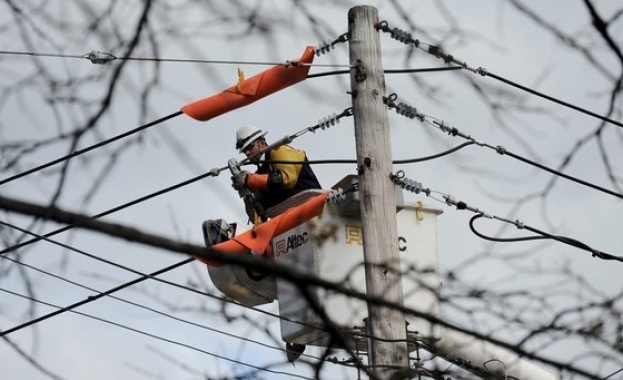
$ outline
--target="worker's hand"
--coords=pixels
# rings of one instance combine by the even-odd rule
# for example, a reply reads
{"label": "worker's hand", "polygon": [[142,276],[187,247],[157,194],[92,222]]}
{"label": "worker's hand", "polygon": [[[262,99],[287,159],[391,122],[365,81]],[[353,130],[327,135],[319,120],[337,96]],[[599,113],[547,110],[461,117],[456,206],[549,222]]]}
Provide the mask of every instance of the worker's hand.
{"label": "worker's hand", "polygon": [[235,190],[239,191],[246,188],[247,186],[247,177],[251,174],[247,171],[245,171],[244,170],[239,173],[231,177],[232,182],[232,186]]}

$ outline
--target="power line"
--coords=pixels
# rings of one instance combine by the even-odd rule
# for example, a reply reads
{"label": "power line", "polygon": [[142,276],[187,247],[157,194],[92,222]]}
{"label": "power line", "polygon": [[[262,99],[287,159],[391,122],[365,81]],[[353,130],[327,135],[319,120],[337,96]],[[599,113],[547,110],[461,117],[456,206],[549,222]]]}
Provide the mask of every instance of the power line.
{"label": "power line", "polygon": [[[70,310],[70,312],[84,317],[102,322],[158,340],[182,347],[205,354],[212,357],[248,367],[264,372],[281,375],[285,375],[308,380],[314,380],[310,378],[292,373],[272,370],[264,368],[245,362],[233,359],[204,350],[195,346],[170,339],[147,332],[99,317],[89,314],[73,310]],[[63,307],[47,302],[39,300],[33,297],[25,295],[6,289],[0,288],[0,291],[13,295],[20,298],[58,309],[63,309]]]}
{"label": "power line", "polygon": [[606,380],[619,373],[623,371],[623,368],[622,368],[618,370],[613,372],[602,379],[600,380]]}
{"label": "power line", "polygon": [[144,130],[178,116],[182,114],[181,110],[153,121],[126,132],[100,142],[58,158],[46,163],[25,171],[4,179],[0,180],[0,186],[22,177],[29,175],[44,169],[65,161],[106,145]]}
{"label": "power line", "polygon": [[[112,290],[101,292],[95,289],[68,279],[64,277],[51,273],[34,266],[11,258],[7,256],[2,256],[2,259],[8,260],[14,263],[62,281],[84,289],[98,293],[98,295],[105,295],[113,299],[168,318],[186,324],[233,338],[262,346],[274,350],[285,352],[285,348],[273,346],[254,340],[241,336],[233,334],[184,319],[175,316],[155,309],[138,303],[134,302],[112,295],[112,293],[122,289],[117,287]],[[22,328],[13,328],[13,331],[0,331],[0,337],[5,337],[5,335],[16,331]],[[89,303],[101,297],[88,296]],[[68,306],[63,309],[63,312],[68,311],[74,307]],[[309,358],[319,359],[321,358],[303,354]],[[149,278],[152,278],[152,275],[145,275]],[[128,286],[135,284],[134,284],[128,283]],[[186,264],[181,262],[180,265]],[[166,271],[170,270],[165,268]],[[1,222],[4,225],[8,225]],[[32,325],[33,323],[28,324]]]}
{"label": "power line", "polygon": [[155,57],[119,57],[107,52],[95,51],[80,55],[73,54],[44,53],[28,51],[12,51],[0,50],[0,55],[21,56],[62,58],[83,59],[89,60],[91,63],[102,65],[116,60],[125,61],[155,62],[170,63],[192,63],[211,64],[234,65],[284,66],[286,67],[295,66],[324,67],[350,67],[350,65],[344,64],[329,64],[307,63],[287,60],[282,62],[272,61],[257,61],[235,60],[218,60],[196,59],[161,58]]}
{"label": "power line", "polygon": [[[623,262],[623,256],[617,256],[597,250],[582,242],[569,237],[551,234],[525,224],[518,220],[513,221],[497,216],[492,216],[493,219],[509,224],[513,225],[519,229],[524,229],[539,235],[537,238],[550,239],[590,252],[592,256],[604,260],[610,260]],[[495,239],[481,233],[477,233],[473,223],[475,220],[484,216],[482,213],[473,217],[470,221],[470,228],[476,235],[487,240],[496,241]],[[520,241],[516,239],[500,239],[499,241],[507,242]],[[518,238],[524,240],[532,239],[530,237]]]}
{"label": "power line", "polygon": [[[141,276],[141,280],[144,277],[157,282],[200,295],[209,297],[221,302],[229,303],[238,306],[278,319],[315,328],[319,328],[318,326],[310,324],[306,324],[298,321],[294,321],[290,319],[264,310],[259,308],[238,303],[230,299],[216,296],[212,294],[162,279],[149,274],[144,273],[123,265],[110,261],[69,245],[55,241],[46,237],[5,222],[0,221],[1,224],[27,234],[29,234],[47,242],[77,253],[89,258]],[[184,264],[187,260],[160,270],[158,274],[163,274]],[[11,259],[4,255],[3,257],[15,262],[15,260]],[[127,287],[125,283],[116,288],[123,287]],[[136,283],[136,279],[131,281]],[[194,262],[194,259],[189,260]],[[18,263],[24,265],[28,264]]]}
{"label": "power line", "polygon": [[[39,57],[71,58],[88,59],[95,63],[99,64],[114,60],[143,61],[162,62],[185,63],[219,64],[234,65],[251,65],[274,66],[290,66],[295,65],[299,66],[322,67],[346,67],[351,68],[351,66],[346,64],[325,64],[303,63],[294,63],[290,61],[281,62],[261,61],[227,60],[182,59],[168,58],[132,57],[117,57],[107,53],[95,51],[82,55],[61,54],[15,51],[0,51],[0,55],[26,56]],[[387,74],[420,73],[426,72],[447,71],[461,70],[461,67],[445,67],[441,68],[403,69],[389,69],[383,70]],[[349,74],[351,70],[341,70],[308,75],[307,78],[313,78],[327,76]]]}
{"label": "power line", "polygon": [[193,261],[194,259],[190,258],[159,270],[130,281],[108,290],[94,295],[89,296],[85,299],[64,307],[60,307],[55,311],[36,318],[29,321],[5,330],[0,331],[0,337],[10,334],[14,332],[48,319],[64,313],[70,311],[76,308],[117,292],[130,286],[137,284],[157,275],[164,273]]}
{"label": "power line", "polygon": [[[485,217],[489,219],[493,219],[513,225],[519,229],[524,229],[542,236],[538,238],[546,238],[555,240],[575,247],[590,252],[592,256],[603,260],[613,260],[623,262],[623,256],[617,256],[596,249],[575,239],[563,236],[554,235],[540,230],[530,226],[518,220],[513,221],[497,216],[489,214],[460,200],[456,200],[452,195],[434,191],[429,188],[424,187],[422,183],[406,177],[402,170],[392,175],[392,179],[396,185],[400,186],[406,190],[417,194],[422,193],[429,197],[436,198],[430,194],[434,193],[442,195],[443,200],[438,200],[450,206],[456,206],[457,210],[467,210],[477,214],[470,222],[470,226],[473,226],[473,221],[478,218]],[[488,240],[511,242],[516,241],[533,240],[532,237],[499,240],[490,239],[485,235],[477,233],[477,236],[482,237]]]}
{"label": "power line", "polygon": [[[545,358],[526,351],[515,345],[455,325],[420,311],[387,301],[381,296],[370,296],[331,281],[324,280],[318,277],[292,268],[276,262],[269,262],[258,257],[243,255],[233,255],[207,248],[185,243],[174,242],[168,239],[160,237],[154,239],[153,235],[133,229],[129,229],[120,225],[93,221],[79,215],[57,210],[46,214],[45,218],[66,224],[68,217],[74,218],[80,222],[82,228],[100,232],[108,231],[113,226],[115,231],[115,236],[132,241],[162,248],[180,254],[191,255],[208,260],[216,260],[225,263],[250,267],[270,273],[301,286],[318,286],[328,289],[337,291],[348,297],[352,297],[387,307],[396,308],[410,314],[430,321],[434,323],[478,338],[515,352],[521,356],[576,373],[592,377],[584,371],[569,364],[562,363]],[[35,209],[42,211],[47,208],[31,205],[31,211],[22,210],[17,203],[11,206],[7,205],[3,206],[12,211],[34,215]]]}
{"label": "power line", "polygon": [[[219,297],[155,277],[176,268],[196,260],[188,259],[160,270],[151,274],[144,274],[138,271],[98,257],[76,248],[50,239],[39,236],[46,241],[86,256],[92,259],[106,263],[133,273],[141,275],[141,278],[133,280],[106,291],[101,292],[97,290],[43,270],[34,266],[18,261],[7,256],[1,256],[4,259],[68,283],[97,293],[97,295],[88,296],[85,300],[78,302],[5,331],[0,331],[0,337],[4,337],[9,334],[42,321],[59,315],[67,311],[71,311],[75,308],[100,299],[104,296],[135,306],[186,324],[237,339],[260,345],[266,348],[284,352],[284,348],[273,346],[241,336],[229,333],[200,324],[186,320],[164,312],[130,301],[111,295],[114,293],[125,288],[143,281],[149,279],[185,290],[189,290],[200,295],[208,296],[217,300],[246,308],[282,320],[311,327],[322,330],[322,327],[293,320],[251,306],[243,305],[226,298]],[[30,234],[35,234],[9,223],[0,221],[0,224]],[[301,354],[305,357],[320,360],[333,361],[306,354]],[[334,362],[338,364],[347,365],[343,363]]]}
{"label": "power line", "polygon": [[[221,171],[229,169],[226,165],[225,167],[212,169],[208,172],[179,183],[168,187],[147,195],[97,214],[91,217],[93,220],[119,211],[134,205],[141,203],[158,196],[175,190],[211,176],[217,176]],[[41,240],[43,238],[34,238],[0,250],[0,255],[8,253]],[[42,235],[42,237],[50,237],[74,228],[73,224],[66,226]]]}
{"label": "power line", "polygon": [[[217,177],[221,171],[228,170],[230,166],[222,166],[224,167],[214,168],[208,172],[164,189],[139,198],[132,201],[95,215],[90,218],[96,219],[116,212],[126,208],[188,185],[210,176]],[[352,108],[347,108],[339,114],[335,114],[323,118],[314,126],[304,128],[297,132],[291,135],[287,135],[269,146],[272,147],[288,143],[308,132],[315,132],[319,129],[324,130],[339,123],[342,117],[352,116]],[[0,255],[13,251],[41,240],[40,238],[34,238],[29,240],[4,249],[0,251]],[[69,225],[42,235],[45,237],[50,237],[73,228],[73,226]],[[244,165],[251,161],[246,158],[239,163]],[[164,118],[169,118],[177,116],[175,113]],[[138,128],[146,128],[146,126],[142,126]],[[113,139],[119,139],[121,135]],[[153,121],[151,125],[158,121]],[[61,158],[54,161],[63,160]],[[88,148],[89,150],[95,148]]]}
{"label": "power line", "polygon": [[[272,164],[297,164],[301,165],[306,164],[312,165],[333,164],[357,164],[357,159],[327,159],[325,160],[292,161],[272,160],[261,160],[256,163],[261,164],[265,163]],[[466,142],[450,149],[436,154],[420,157],[405,159],[393,160],[392,163],[397,165],[415,163],[426,161],[439,158],[453,153],[465,147],[475,144],[476,143],[469,141],[471,142]],[[247,163],[246,165],[251,165],[251,163]]]}
{"label": "power line", "polygon": [[[377,29],[390,34],[390,37],[406,45],[412,45],[434,56],[443,60],[447,64],[453,64],[460,68],[482,76],[487,76],[497,80],[503,83],[558,104],[619,127],[623,127],[623,123],[559,99],[542,93],[528,87],[519,84],[490,72],[486,69],[481,67],[477,68],[473,68],[466,63],[458,60],[451,55],[444,52],[440,47],[424,43],[417,39],[413,39],[411,34],[398,28],[390,29],[387,21],[383,21],[376,24]],[[427,46],[424,49],[423,45]]]}
{"label": "power line", "polygon": [[[436,68],[430,68],[408,69],[385,69],[384,72],[386,74],[396,74],[419,73],[433,72],[448,71],[452,71],[461,70],[461,67],[438,67]],[[306,79],[328,76],[350,74],[351,70],[340,70],[338,71],[323,72],[314,74],[309,74]]]}
{"label": "power line", "polygon": [[429,124],[454,137],[460,137],[467,140],[474,145],[490,148],[500,155],[506,155],[520,161],[528,164],[555,175],[604,193],[623,199],[623,194],[613,191],[551,168],[532,160],[511,152],[502,146],[494,146],[478,140],[473,137],[462,132],[458,129],[437,118],[423,114],[418,112],[416,108],[408,105],[402,102],[396,103],[397,98],[396,94],[391,94],[385,98],[385,102],[389,108],[394,108],[398,114],[411,119],[417,119],[422,122]]}

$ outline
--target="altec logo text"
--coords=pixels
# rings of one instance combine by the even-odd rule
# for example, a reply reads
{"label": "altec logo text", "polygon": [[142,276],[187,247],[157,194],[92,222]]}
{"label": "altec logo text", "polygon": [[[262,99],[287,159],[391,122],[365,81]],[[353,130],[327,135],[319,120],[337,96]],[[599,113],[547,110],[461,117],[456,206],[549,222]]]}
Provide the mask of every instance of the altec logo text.
{"label": "altec logo text", "polygon": [[289,251],[300,247],[308,242],[308,232],[304,232],[301,234],[295,234],[291,235],[284,239],[277,241],[275,245],[276,255],[287,254]]}

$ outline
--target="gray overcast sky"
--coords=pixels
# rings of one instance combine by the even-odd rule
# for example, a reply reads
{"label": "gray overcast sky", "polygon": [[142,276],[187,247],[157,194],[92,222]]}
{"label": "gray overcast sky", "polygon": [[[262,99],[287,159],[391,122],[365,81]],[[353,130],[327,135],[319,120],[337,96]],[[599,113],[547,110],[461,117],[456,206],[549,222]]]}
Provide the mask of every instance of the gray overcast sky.
{"label": "gray overcast sky", "polygon": [[[119,145],[108,146],[71,163],[65,189],[57,206],[93,215],[224,165],[229,158],[237,156],[233,138],[237,126],[252,123],[269,131],[267,138],[271,141],[317,123],[319,119],[350,106],[348,77],[326,77],[308,80],[254,104],[204,123],[181,116],[143,132],[142,142],[121,154],[116,168],[88,204],[82,207],[82,198],[96,179],[104,161]],[[397,167],[432,189],[449,194],[489,213],[518,219],[535,227],[575,238],[602,251],[620,255],[623,244],[621,202],[613,197],[559,179],[546,202],[528,201],[512,215],[513,201],[542,190],[552,176],[489,150],[471,147],[443,159]],[[443,1],[467,34],[461,39],[446,34],[448,52],[472,65],[599,113],[605,113],[604,93],[610,88],[603,75],[589,69],[586,59],[565,47],[500,1]],[[33,354],[44,366],[64,379],[150,378],[185,379],[202,377],[164,360],[163,354],[213,377],[246,372],[246,368],[77,315],[65,314],[10,335],[11,340]],[[459,73],[452,72],[426,73],[426,83],[438,91],[436,98],[402,75],[387,75],[387,93],[394,92],[421,112],[442,119],[480,140],[497,145],[555,167],[579,139],[592,133],[599,121],[515,90],[519,106],[541,109],[540,115],[512,112],[515,124],[503,128]],[[560,244],[490,244],[471,234],[467,223],[472,214],[455,210],[427,197],[406,194],[407,199],[442,209],[438,229],[440,268],[444,271],[461,268],[468,279],[487,287],[533,286],[552,279],[537,272],[567,265],[585,275],[591,286],[572,290],[578,299],[591,291],[607,293],[621,290],[620,263],[595,260],[588,253]],[[218,92],[235,83],[239,66],[249,78],[265,66],[162,63],[160,83],[150,101],[146,117],[140,121],[134,89],[147,78],[151,62],[129,62],[108,115],[101,120],[97,135],[87,135],[82,147],[177,111],[186,103]],[[201,221],[211,217],[244,223],[244,209],[225,172],[122,211],[104,219],[201,245]],[[258,365],[283,361],[283,353],[184,324],[110,299],[103,299],[78,310],[220,355]],[[288,25],[275,41],[267,43],[260,37],[231,42],[196,34],[161,46],[161,57],[172,58],[279,62],[299,57],[306,46],[320,43],[297,12],[291,19],[274,21]],[[121,292],[117,295],[213,328],[262,341],[266,338],[245,323],[226,324],[215,301],[151,282]],[[77,113],[62,114],[60,126],[44,101],[48,93],[30,90],[16,93],[1,111],[0,138],[3,142],[51,137],[80,117]],[[24,262],[103,291],[137,276],[42,242],[29,247],[21,257]],[[75,230],[56,238],[94,255],[149,273],[185,257]],[[432,155],[464,141],[445,136],[424,123],[405,119],[390,111],[393,158],[402,159]],[[300,137],[294,144],[305,149],[310,159],[355,159],[355,145],[352,118],[325,131]],[[530,4],[555,25],[582,38],[591,38],[582,2],[557,0]],[[57,179],[52,169],[2,186],[2,194],[41,204],[48,202]],[[83,299],[92,293],[32,271],[32,287],[38,299],[64,306]],[[610,185],[593,141],[575,157],[565,172],[610,189]],[[53,310],[41,305],[31,311],[29,302],[4,293],[0,297],[0,324],[3,330]],[[439,67],[443,63],[419,50],[405,63],[403,46],[382,34],[384,68]],[[448,22],[433,1],[399,1],[410,20],[426,30],[438,30]],[[0,345],[2,379],[45,378],[41,373],[22,359],[9,344]],[[44,58],[45,69],[62,76],[105,72],[113,67],[93,65],[86,60]],[[1,57],[2,88],[35,72],[29,57]],[[310,6],[310,11],[340,33],[347,31],[346,6]],[[36,38],[31,46],[23,46],[15,28],[7,27],[0,42],[0,50],[53,52],[51,46]],[[322,165],[314,168],[324,187],[329,187],[346,175],[355,173],[355,165]],[[603,132],[615,174],[621,176],[620,128],[610,125]],[[163,277],[181,283],[209,281],[205,268],[192,263]],[[1,263],[0,287],[24,294],[27,289],[13,263]],[[67,146],[56,144],[29,157],[21,167],[22,171],[67,153]],[[108,51],[108,47],[86,38],[88,45],[77,45],[72,39],[62,46],[64,54],[84,54],[92,50]],[[315,63],[348,64],[348,46],[342,43],[330,54],[316,58]],[[379,1],[369,1],[392,26],[408,28],[391,6]],[[228,305],[232,315],[246,313],[260,325],[278,331],[277,320]],[[188,26],[206,18],[198,10],[173,14]],[[506,261],[517,252],[525,255],[523,273],[510,269]],[[552,347],[551,354],[561,357],[577,355],[577,347]],[[28,229],[30,219],[4,214],[2,219]],[[471,79],[481,86],[498,85],[493,79],[473,75]],[[35,231],[46,232],[59,227],[50,223],[37,223]],[[85,88],[81,95],[89,99],[105,88]],[[604,12],[619,5],[615,1],[599,1]],[[488,260],[470,262],[470,258],[494,251]],[[279,368],[309,376],[306,367]],[[173,145],[177,144],[194,164],[180,158]],[[6,3],[1,5],[2,25],[8,25]],[[483,223],[483,228],[493,234],[501,225]],[[233,20],[227,31],[244,30],[244,26]],[[599,56],[605,66],[614,65],[612,56]],[[152,28],[168,27],[156,16]],[[114,22],[125,23],[121,13],[113,15]],[[345,378],[340,369],[327,378]],[[262,3],[262,13],[271,14],[270,5]],[[183,312],[186,307],[201,308],[202,312]],[[311,74],[332,68],[312,67]],[[508,236],[518,236],[511,228],[505,229]],[[264,308],[276,313],[276,303]],[[165,308],[155,298],[178,310]],[[74,13],[69,7],[66,17],[70,19]],[[621,36],[621,26],[611,34]],[[60,7],[58,0],[47,6]]]}

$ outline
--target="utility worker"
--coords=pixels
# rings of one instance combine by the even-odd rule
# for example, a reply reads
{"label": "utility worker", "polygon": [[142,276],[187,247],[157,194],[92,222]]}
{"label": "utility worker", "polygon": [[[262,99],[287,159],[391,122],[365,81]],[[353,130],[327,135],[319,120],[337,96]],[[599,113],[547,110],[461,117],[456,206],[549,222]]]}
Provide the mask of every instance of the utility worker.
{"label": "utility worker", "polygon": [[[304,190],[321,188],[320,184],[310,165],[305,152],[286,145],[276,147],[264,153],[263,160],[268,162],[259,163],[262,159],[260,152],[268,146],[265,138],[266,132],[254,126],[248,125],[239,128],[236,133],[236,147],[240,153],[244,153],[250,160],[258,165],[258,170],[254,173],[243,171],[236,175],[232,176],[233,188],[237,190],[247,188],[255,194],[257,200],[265,210],[280,203],[290,197]],[[274,164],[269,161],[280,161]]]}
{"label": "utility worker", "polygon": [[[255,173],[243,171],[236,175],[232,176],[232,186],[239,191],[246,188],[255,194],[256,199],[264,210],[276,205],[302,191],[310,189],[321,189],[320,184],[310,165],[305,152],[287,145],[281,145],[264,152],[263,156],[259,153],[268,146],[265,138],[266,132],[254,126],[248,125],[239,128],[236,133],[236,148],[243,153],[259,166]],[[286,352],[288,361],[293,362],[299,358],[306,349],[306,345],[293,343],[286,343]],[[274,164],[270,161],[279,161]],[[260,164],[262,157],[264,162]]]}

